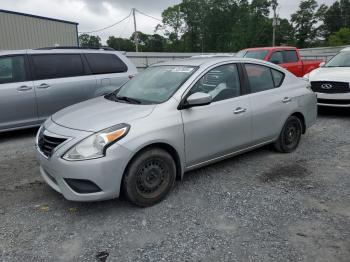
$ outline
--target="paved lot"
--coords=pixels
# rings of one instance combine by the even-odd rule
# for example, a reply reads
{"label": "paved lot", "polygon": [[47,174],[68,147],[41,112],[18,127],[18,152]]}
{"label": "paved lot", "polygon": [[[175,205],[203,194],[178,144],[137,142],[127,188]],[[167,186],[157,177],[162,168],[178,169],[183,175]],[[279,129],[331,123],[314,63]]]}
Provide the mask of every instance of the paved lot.
{"label": "paved lot", "polygon": [[277,153],[267,147],[186,174],[184,181],[179,182],[165,201],[151,208],[137,208],[122,200],[116,200],[97,203],[78,203],[68,202],[42,182],[35,159],[33,138],[36,130],[30,130],[0,134],[0,261],[104,261],[103,256],[108,256],[107,261],[325,261],[350,261],[350,111],[336,110],[322,110],[317,124],[309,130],[297,152],[288,155]]}

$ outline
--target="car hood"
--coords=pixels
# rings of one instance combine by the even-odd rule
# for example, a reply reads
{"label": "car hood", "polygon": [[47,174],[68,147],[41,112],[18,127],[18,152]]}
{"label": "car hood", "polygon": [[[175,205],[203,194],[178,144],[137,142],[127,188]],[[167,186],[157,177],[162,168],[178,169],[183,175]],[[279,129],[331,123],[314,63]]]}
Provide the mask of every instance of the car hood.
{"label": "car hood", "polygon": [[108,100],[103,97],[100,97],[82,102],[66,108],[56,113],[52,117],[52,121],[61,126],[73,129],[94,132],[100,131],[106,128],[122,123],[128,123],[136,119],[145,117],[152,112],[156,105],[139,105],[117,102]]}
{"label": "car hood", "polygon": [[346,67],[332,67],[326,68],[328,67],[323,67],[312,71],[309,76],[309,80],[312,81],[335,81],[346,82],[350,82],[350,68]]}

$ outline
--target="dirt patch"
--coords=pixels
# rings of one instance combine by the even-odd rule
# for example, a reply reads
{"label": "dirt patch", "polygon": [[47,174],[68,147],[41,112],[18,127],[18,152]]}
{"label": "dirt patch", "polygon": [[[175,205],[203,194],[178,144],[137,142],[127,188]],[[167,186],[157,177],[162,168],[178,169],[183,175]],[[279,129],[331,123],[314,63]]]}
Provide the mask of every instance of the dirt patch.
{"label": "dirt patch", "polygon": [[300,164],[287,164],[289,165],[282,166],[278,166],[274,167],[268,171],[263,173],[259,178],[263,183],[275,182],[278,181],[288,179],[302,179],[306,177],[311,174],[311,171],[310,171],[304,166]]}

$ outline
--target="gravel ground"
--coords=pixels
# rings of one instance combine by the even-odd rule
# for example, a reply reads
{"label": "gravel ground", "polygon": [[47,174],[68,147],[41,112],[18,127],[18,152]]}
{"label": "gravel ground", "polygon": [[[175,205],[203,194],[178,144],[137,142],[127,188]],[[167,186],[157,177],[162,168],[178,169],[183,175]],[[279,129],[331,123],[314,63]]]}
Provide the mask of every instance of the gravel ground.
{"label": "gravel ground", "polygon": [[96,203],[76,203],[67,201],[42,182],[34,154],[34,137],[36,130],[29,130],[0,134],[0,261],[193,261],[350,261],[350,110],[321,110],[318,121],[303,138],[298,150],[291,154],[279,154],[267,147],[188,173],[182,182],[178,182],[167,199],[158,205],[148,208],[137,208],[122,200],[115,200]]}

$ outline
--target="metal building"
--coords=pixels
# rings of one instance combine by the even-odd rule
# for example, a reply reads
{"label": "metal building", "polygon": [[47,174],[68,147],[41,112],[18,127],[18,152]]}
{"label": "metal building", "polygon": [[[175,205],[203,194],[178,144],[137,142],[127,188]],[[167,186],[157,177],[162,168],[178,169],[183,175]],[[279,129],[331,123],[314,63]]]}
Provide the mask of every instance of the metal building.
{"label": "metal building", "polygon": [[78,23],[56,19],[21,13],[0,9],[0,50],[28,49],[32,49],[44,47],[63,46],[78,46]]}

